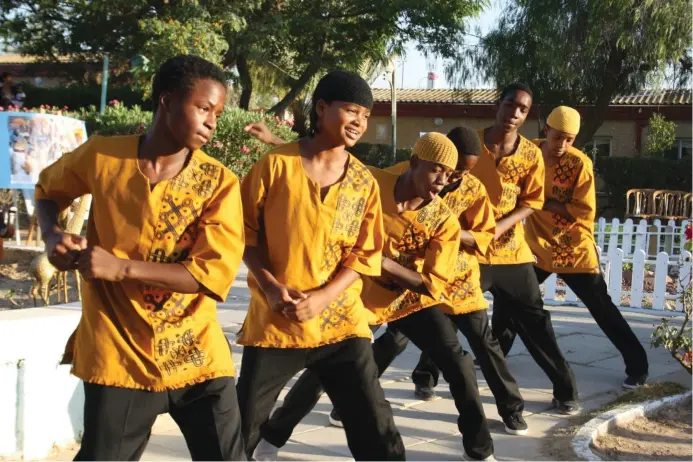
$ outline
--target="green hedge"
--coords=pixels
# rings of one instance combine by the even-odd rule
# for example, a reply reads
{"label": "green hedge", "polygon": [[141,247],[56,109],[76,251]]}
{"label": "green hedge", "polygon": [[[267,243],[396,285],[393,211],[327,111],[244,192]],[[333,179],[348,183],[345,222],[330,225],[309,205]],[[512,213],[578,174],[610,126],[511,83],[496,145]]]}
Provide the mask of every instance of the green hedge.
{"label": "green hedge", "polygon": [[[69,84],[71,85],[48,88],[25,85],[24,89],[26,94],[25,107],[55,106],[61,108],[66,107],[71,110],[78,110],[100,105],[101,91],[101,86],[93,84]],[[136,90],[129,86],[109,86],[107,94],[107,101],[115,100],[127,106],[141,105],[145,110],[151,110],[151,100],[143,101],[141,91]]]}
{"label": "green hedge", "polygon": [[382,168],[388,167],[402,161],[410,159],[411,153],[411,148],[401,148],[396,150],[396,162],[393,162],[392,155],[392,145],[379,144],[360,143],[349,149],[349,152],[367,165]]}
{"label": "green hedge", "polygon": [[605,184],[605,190],[608,194],[610,205],[621,215],[625,214],[626,200],[626,192],[630,189],[665,189],[687,191],[692,191],[692,180],[691,173],[693,165],[691,156],[689,156],[679,160],[673,160],[651,157],[598,157],[596,165],[596,172],[602,176]]}

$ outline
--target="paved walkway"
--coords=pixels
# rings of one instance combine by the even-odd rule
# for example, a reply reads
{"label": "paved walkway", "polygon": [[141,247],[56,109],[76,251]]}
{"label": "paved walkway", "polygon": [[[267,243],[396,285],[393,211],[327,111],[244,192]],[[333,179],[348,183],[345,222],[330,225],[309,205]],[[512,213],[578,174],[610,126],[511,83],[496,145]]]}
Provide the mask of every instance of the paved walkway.
{"label": "paved walkway", "polygon": [[[409,460],[460,460],[463,450],[460,436],[456,426],[457,412],[446,384],[442,383],[437,389],[440,399],[432,402],[420,402],[414,397],[410,374],[418,360],[418,349],[411,344],[380,379],[386,396],[392,405],[396,424],[402,435]],[[619,354],[594,322],[586,309],[575,307],[547,307],[552,311],[554,328],[562,351],[573,367],[578,383],[581,402],[586,410],[597,409],[623,391],[620,386],[624,378],[624,367]],[[503,424],[496,410],[493,397],[481,374],[477,371],[481,395],[495,445],[495,456],[500,460],[548,460],[540,451],[543,438],[551,434],[552,428],[564,425],[567,417],[555,414],[551,408],[551,387],[548,379],[530,357],[519,338],[509,356],[509,366],[519,384],[526,403],[525,416],[531,432],[526,437],[505,434]],[[298,427],[289,442],[280,453],[280,458],[286,460],[340,460],[351,459],[343,430],[329,426],[328,419],[331,405],[327,397],[323,396],[316,408]],[[672,380],[690,385],[690,377],[663,349],[649,349],[649,336],[663,313],[637,311],[624,313],[639,338],[647,347],[650,363],[650,381]],[[155,425],[151,439],[142,460],[189,460],[190,456],[181,433],[170,417],[161,415]],[[245,280],[246,273],[242,271],[226,304],[219,306],[219,320],[232,341],[244,318],[249,296]],[[75,456],[76,448],[67,448],[58,454],[57,460],[68,460]],[[242,356],[242,347],[234,345],[234,360],[238,366]],[[469,350],[465,338],[460,336],[463,345]],[[292,384],[293,379],[282,394],[280,400]]]}

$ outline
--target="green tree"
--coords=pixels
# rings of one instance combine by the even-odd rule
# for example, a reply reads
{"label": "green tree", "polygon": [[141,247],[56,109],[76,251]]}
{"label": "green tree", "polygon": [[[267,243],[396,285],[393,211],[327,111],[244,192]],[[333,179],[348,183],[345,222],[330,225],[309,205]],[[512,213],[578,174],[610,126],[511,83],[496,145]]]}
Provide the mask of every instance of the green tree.
{"label": "green tree", "polygon": [[[465,19],[479,13],[486,0],[330,0],[154,0],[0,0],[0,29],[3,36],[22,53],[53,60],[60,56],[89,60],[100,59],[106,52],[121,68],[129,68],[130,58],[145,52],[158,55],[167,50],[174,54],[182,49],[192,49],[198,54],[194,42],[205,43],[206,56],[220,54],[215,60],[231,71],[241,87],[239,106],[248,108],[260,78],[282,92],[272,110],[279,114],[301,95],[314,77],[327,70],[339,67],[355,69],[365,61],[386,62],[391,53],[400,53],[408,41],[416,42],[423,52],[436,54],[446,59],[456,59],[466,31]],[[226,42],[225,52],[219,45],[219,37]],[[159,61],[164,58],[144,55],[150,60]],[[197,26],[190,30],[185,29],[192,21]]]}
{"label": "green tree", "polygon": [[675,139],[676,123],[667,120],[662,114],[654,113],[649,120],[649,126],[647,142],[645,148],[645,154],[651,156],[658,156],[663,157],[667,151],[673,146]]}
{"label": "green tree", "polygon": [[614,95],[641,91],[656,82],[663,82],[662,75],[674,73],[674,84],[683,85],[690,74],[691,22],[691,6],[688,0],[512,0],[503,11],[496,27],[474,46],[468,48],[457,58],[449,62],[447,72],[460,86],[475,80],[493,81],[500,87],[514,80],[524,81],[533,88],[541,117],[557,105],[586,106],[582,126],[575,145],[580,146],[591,140],[603,121],[606,110]]}

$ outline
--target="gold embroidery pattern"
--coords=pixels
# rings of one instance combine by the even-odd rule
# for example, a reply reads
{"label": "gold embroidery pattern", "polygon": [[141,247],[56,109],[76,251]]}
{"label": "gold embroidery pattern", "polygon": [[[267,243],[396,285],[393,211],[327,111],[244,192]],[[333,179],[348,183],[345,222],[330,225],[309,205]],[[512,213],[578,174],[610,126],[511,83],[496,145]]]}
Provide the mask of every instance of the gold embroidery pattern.
{"label": "gold embroidery pattern", "polygon": [[[321,270],[328,275],[324,280],[329,280],[338,266],[346,255],[350,252],[357,240],[364,215],[368,196],[375,181],[372,175],[358,159],[350,155],[349,164],[345,176],[340,185],[338,195],[336,212],[330,235],[330,239],[325,248],[321,266]],[[344,293],[342,296],[323,311],[321,319],[321,330],[337,329],[352,322],[347,311],[347,300]]]}
{"label": "gold embroidery pattern", "polygon": [[420,301],[420,295],[412,291],[406,290],[400,295],[389,305],[385,311],[384,319],[387,319],[394,314],[399,311],[412,305]]}
{"label": "gold embroidery pattern", "polygon": [[178,373],[179,369],[183,372],[187,371],[189,367],[200,367],[204,365],[205,359],[205,354],[199,347],[199,341],[191,329],[187,329],[181,334],[177,334],[171,338],[162,338],[158,340],[155,348],[157,357],[161,358],[165,358],[162,364],[163,370],[170,376]]}
{"label": "gold embroidery pattern", "polygon": [[577,252],[574,246],[572,237],[568,233],[564,233],[556,239],[557,245],[552,246],[552,263],[555,268],[567,268],[574,267],[577,257]]}

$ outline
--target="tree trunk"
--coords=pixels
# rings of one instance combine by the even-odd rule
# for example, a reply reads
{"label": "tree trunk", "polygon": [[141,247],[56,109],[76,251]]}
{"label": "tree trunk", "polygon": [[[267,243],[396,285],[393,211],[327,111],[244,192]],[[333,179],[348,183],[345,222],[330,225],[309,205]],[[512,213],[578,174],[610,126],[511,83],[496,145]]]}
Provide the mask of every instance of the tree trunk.
{"label": "tree trunk", "polygon": [[288,93],[276,104],[267,111],[278,115],[283,113],[303,90],[307,84],[320,68],[322,63],[322,53],[321,51],[292,85]]}
{"label": "tree trunk", "polygon": [[598,97],[592,106],[587,107],[583,115],[580,131],[575,141],[574,145],[580,149],[594,138],[594,135],[603,123],[606,112],[614,96],[617,92],[628,74],[623,68],[623,58],[622,51],[613,45],[611,51],[609,58],[604,74],[604,79]]}
{"label": "tree trunk", "polygon": [[236,66],[238,71],[242,89],[239,104],[240,109],[248,110],[253,89],[252,80],[248,61],[245,53],[241,53],[236,58]]}

